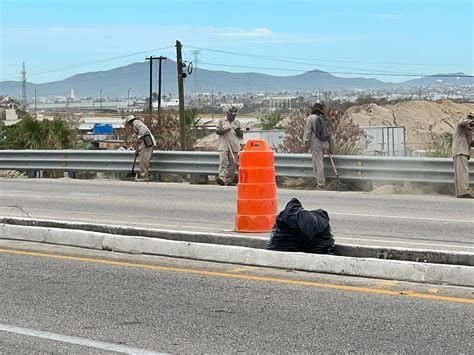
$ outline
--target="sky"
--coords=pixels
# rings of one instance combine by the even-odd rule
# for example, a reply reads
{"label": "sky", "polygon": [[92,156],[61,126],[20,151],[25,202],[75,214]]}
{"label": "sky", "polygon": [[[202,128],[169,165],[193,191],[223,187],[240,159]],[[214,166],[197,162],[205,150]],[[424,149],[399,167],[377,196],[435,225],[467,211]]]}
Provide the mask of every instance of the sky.
{"label": "sky", "polygon": [[397,0],[340,1],[336,0],[242,0],[238,1],[214,0],[29,0],[0,0],[0,81],[19,80],[23,60],[26,66],[28,82],[42,83],[65,79],[79,73],[107,70],[137,62],[143,62],[148,55],[162,55],[174,60],[176,56],[175,43],[178,39],[183,45],[184,60],[195,61],[192,50],[200,50],[197,64],[199,68],[235,72],[256,72],[280,76],[293,75],[316,69],[323,70],[344,77],[370,77],[392,82],[414,79],[413,75],[424,75],[461,72],[474,76],[474,5],[472,0]]}

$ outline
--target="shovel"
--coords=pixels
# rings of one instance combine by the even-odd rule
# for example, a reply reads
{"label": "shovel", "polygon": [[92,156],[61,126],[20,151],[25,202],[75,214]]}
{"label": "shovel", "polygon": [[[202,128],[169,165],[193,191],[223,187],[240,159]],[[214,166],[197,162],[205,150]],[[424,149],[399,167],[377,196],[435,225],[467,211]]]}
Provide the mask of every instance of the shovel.
{"label": "shovel", "polygon": [[139,154],[139,153],[140,150],[138,148],[135,152],[134,160],[133,163],[132,168],[130,173],[127,173],[126,177],[130,178],[131,177],[135,177],[135,175],[136,175],[134,170],[135,168],[137,158]]}
{"label": "shovel", "polygon": [[339,178],[338,172],[335,165],[332,157],[329,150],[327,152],[331,162],[336,178],[336,190],[339,191],[350,191],[346,184],[342,183]]}

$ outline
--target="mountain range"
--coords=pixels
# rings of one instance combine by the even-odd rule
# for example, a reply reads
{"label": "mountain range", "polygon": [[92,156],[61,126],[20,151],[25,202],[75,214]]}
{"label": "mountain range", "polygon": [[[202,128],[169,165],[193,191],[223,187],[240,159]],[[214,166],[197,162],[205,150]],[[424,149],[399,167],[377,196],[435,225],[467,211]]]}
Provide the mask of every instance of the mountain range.
{"label": "mountain range", "polygon": [[[439,77],[443,74],[414,79],[399,83],[384,82],[376,79],[339,77],[320,70],[312,70],[299,75],[287,76],[277,76],[255,73],[234,73],[223,71],[216,71],[198,68],[185,78],[185,94],[191,94],[195,92],[234,93],[257,92],[310,91],[314,90],[355,89],[394,87],[406,86],[411,88],[436,84],[436,80],[443,80],[443,83],[460,84],[473,84],[473,77],[467,77],[456,78],[457,75],[466,75],[462,73],[446,74],[454,77]],[[127,97],[129,88],[131,97],[147,95],[149,90],[149,62],[135,63],[105,71],[100,71],[78,74],[63,80],[40,84],[27,82],[27,95],[30,99],[33,95],[36,87],[38,97],[55,96],[69,96],[73,88],[76,97],[98,97],[101,89],[103,97]],[[176,62],[169,60],[162,62],[162,94],[177,96],[177,71]],[[2,81],[0,85],[0,95],[8,95],[15,98],[21,97],[21,81]],[[153,91],[157,92],[158,73],[157,64],[153,67]]]}

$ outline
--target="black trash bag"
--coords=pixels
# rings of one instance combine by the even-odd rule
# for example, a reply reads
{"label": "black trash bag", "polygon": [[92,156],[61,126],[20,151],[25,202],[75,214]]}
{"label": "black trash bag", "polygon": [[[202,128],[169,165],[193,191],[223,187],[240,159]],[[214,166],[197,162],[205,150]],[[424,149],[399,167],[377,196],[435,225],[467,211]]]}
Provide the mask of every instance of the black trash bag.
{"label": "black trash bag", "polygon": [[331,232],[329,215],[326,211],[321,209],[308,211],[304,209],[298,199],[292,198],[287,204],[284,210],[279,213],[274,224],[267,247],[268,250],[303,252],[325,254],[332,254],[334,247],[334,237]]}

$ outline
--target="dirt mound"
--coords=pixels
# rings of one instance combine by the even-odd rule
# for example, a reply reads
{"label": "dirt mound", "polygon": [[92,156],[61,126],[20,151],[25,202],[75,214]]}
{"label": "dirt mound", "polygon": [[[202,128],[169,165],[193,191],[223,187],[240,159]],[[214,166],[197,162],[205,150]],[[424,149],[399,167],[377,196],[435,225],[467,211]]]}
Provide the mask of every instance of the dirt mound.
{"label": "dirt mound", "polygon": [[393,112],[390,110],[373,103],[359,106],[354,106],[349,108],[346,112],[353,120],[361,126],[395,126]]}
{"label": "dirt mound", "polygon": [[409,148],[413,150],[426,148],[431,140],[431,133],[438,134],[446,132],[452,133],[455,122],[470,111],[474,111],[474,104],[460,104],[447,100],[430,101],[418,100],[413,100],[380,106],[373,104],[369,104],[351,107],[345,111],[353,120],[356,123],[363,127],[372,126],[401,126],[405,127],[406,137],[406,143]]}
{"label": "dirt mound", "polygon": [[193,149],[196,151],[217,151],[218,141],[218,137],[220,137],[216,134],[211,134],[203,138],[197,140],[194,144]]}

